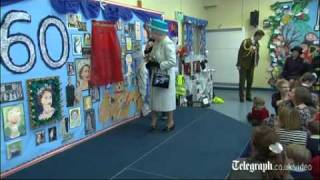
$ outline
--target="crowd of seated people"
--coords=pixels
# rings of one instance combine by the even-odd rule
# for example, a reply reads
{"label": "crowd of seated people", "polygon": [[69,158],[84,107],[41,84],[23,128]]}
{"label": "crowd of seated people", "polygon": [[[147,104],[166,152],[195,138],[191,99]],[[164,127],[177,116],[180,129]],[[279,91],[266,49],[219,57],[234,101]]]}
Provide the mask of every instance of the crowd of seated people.
{"label": "crowd of seated people", "polygon": [[226,179],[320,179],[320,134],[319,91],[315,90],[315,84],[319,84],[318,72],[313,71],[318,67],[312,68],[300,58],[302,50],[299,46],[292,49],[292,55],[286,61],[281,76],[276,83],[276,92],[270,97],[275,114],[269,116],[269,110],[264,106],[265,101],[259,97],[254,98],[252,111],[248,113],[247,119],[254,129],[250,141],[239,159],[237,160],[238,164],[245,162],[250,164],[259,163],[261,164],[269,162],[273,168],[278,167],[285,167],[281,169],[245,170],[240,170],[233,167]]}

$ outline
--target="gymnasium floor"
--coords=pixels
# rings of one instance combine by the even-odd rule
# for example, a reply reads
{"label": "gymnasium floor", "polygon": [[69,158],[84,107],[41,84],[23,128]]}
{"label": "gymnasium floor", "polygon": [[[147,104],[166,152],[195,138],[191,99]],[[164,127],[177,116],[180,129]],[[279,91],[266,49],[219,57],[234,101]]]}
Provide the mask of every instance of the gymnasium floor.
{"label": "gymnasium floor", "polygon": [[[179,108],[175,111],[176,129],[169,133],[165,133],[160,130],[152,133],[148,132],[150,121],[150,117],[141,118],[124,125],[66,151],[10,176],[9,178],[21,179],[26,178],[44,178],[48,179],[53,178],[72,178],[127,179],[222,179],[227,175],[231,167],[232,160],[238,157],[249,140],[251,132],[251,128],[246,122],[245,117],[248,111],[250,111],[252,103],[248,102],[242,103],[238,102],[237,91],[233,90],[215,90],[216,95],[225,98],[225,104],[219,105],[213,105],[209,108]],[[270,98],[272,92],[266,91],[256,91],[252,93],[267,100],[267,104],[270,111]],[[159,129],[165,126],[165,121],[159,121]]]}

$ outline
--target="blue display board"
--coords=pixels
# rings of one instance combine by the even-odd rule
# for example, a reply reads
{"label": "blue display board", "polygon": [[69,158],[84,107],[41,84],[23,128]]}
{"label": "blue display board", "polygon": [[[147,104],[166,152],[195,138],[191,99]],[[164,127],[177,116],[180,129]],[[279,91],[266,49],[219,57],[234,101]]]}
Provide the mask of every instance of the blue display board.
{"label": "blue display board", "polygon": [[[77,63],[71,64],[80,58],[84,59],[82,63],[86,64],[84,54],[90,53],[88,37],[91,33],[91,19],[86,19],[81,11],[71,17],[66,14],[59,14],[48,0],[26,0],[1,7],[1,90],[2,94],[1,99],[1,173],[5,172],[65,145],[74,142],[108,128],[124,119],[135,117],[140,114],[137,109],[137,104],[130,104],[126,117],[122,119],[109,119],[99,120],[101,105],[106,93],[112,94],[118,87],[111,85],[100,87],[95,90],[95,98],[90,100],[91,91],[87,90],[75,92],[82,94],[78,105],[73,104],[67,108],[66,88],[68,81],[77,89],[77,78],[73,70],[78,71]],[[131,28],[132,24],[141,27],[139,40],[132,39],[132,49],[123,52],[122,57],[123,73],[125,77],[129,69],[134,73],[143,59],[138,51],[142,51],[145,40],[143,33],[143,22],[134,13],[130,21],[119,20],[117,35],[122,48],[126,48],[129,35],[126,28]],[[126,89],[130,93],[137,91],[137,84],[132,75],[132,82],[126,78],[122,88]],[[47,117],[40,113],[46,108],[41,109],[37,103],[43,105],[47,103],[50,107]],[[77,115],[81,115],[81,120],[72,117],[67,123],[63,120],[71,114]],[[129,53],[133,61],[128,68],[125,60]],[[104,20],[106,15],[101,11],[95,20]],[[77,43],[80,38],[85,48],[79,49]],[[84,130],[90,125],[96,130],[90,131]],[[72,24],[72,18],[81,24]],[[94,121],[86,121],[87,118],[94,118]],[[18,119],[19,126],[14,126]],[[37,95],[42,98],[35,99]]]}

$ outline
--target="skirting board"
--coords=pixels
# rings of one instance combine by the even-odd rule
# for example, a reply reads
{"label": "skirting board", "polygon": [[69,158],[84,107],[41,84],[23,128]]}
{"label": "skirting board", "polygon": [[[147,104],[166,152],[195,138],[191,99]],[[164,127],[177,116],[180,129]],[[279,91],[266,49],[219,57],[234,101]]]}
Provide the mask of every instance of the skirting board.
{"label": "skirting board", "polygon": [[[214,84],[214,89],[229,90],[238,90],[239,88],[239,84],[237,83],[223,83],[217,82],[215,83]],[[269,91],[274,91],[274,89],[270,87],[270,88],[254,87],[251,88],[254,90]]]}
{"label": "skirting board", "polygon": [[58,148],[48,152],[33,159],[16,167],[1,173],[0,178],[1,179],[3,179],[15,173],[40,162],[49,158],[65,151],[82,143],[99,136],[115,128],[137,119],[141,117],[141,115],[137,115],[130,118],[123,120],[120,122],[115,124],[108,128],[98,131],[94,134],[88,136],[70,143],[64,145]]}

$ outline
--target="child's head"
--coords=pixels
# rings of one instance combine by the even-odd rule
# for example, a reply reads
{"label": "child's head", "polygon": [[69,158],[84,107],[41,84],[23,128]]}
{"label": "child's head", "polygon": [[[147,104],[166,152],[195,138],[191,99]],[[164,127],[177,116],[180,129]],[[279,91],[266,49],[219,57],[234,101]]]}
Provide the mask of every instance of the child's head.
{"label": "child's head", "polygon": [[[278,136],[275,132],[274,129],[265,125],[261,125],[263,126],[257,126],[254,130],[252,137],[252,151],[253,149],[252,155],[253,159],[254,159],[261,162],[269,162],[274,165],[279,165],[284,166],[286,162],[286,158],[283,150],[283,146],[279,143],[280,141]],[[265,173],[264,174],[264,179],[283,179],[285,175],[289,172],[285,171],[276,171],[272,170]]]}
{"label": "child's head", "polygon": [[288,159],[291,159],[293,161],[294,165],[298,165],[307,164],[310,162],[311,158],[311,154],[310,152],[305,146],[296,144],[289,144],[287,147],[287,151],[286,149]]}
{"label": "child's head", "polygon": [[316,81],[317,79],[317,77],[313,74],[309,72],[307,72],[303,74],[300,79],[300,82],[302,86],[307,88],[311,88]]}
{"label": "child's head", "polygon": [[308,128],[311,134],[316,135],[320,135],[320,121],[312,120],[314,121],[309,122],[308,124]]}
{"label": "child's head", "polygon": [[291,92],[291,97],[294,104],[297,105],[311,103],[312,101],[312,99],[310,91],[306,88],[301,86],[296,86],[298,87],[293,88]]}
{"label": "child's head", "polygon": [[290,90],[290,85],[289,81],[288,81],[285,79],[279,79],[278,81],[277,79],[276,86],[279,92],[284,93],[288,93]]}
{"label": "child's head", "polygon": [[256,107],[264,107],[265,106],[265,102],[264,99],[263,99],[259,97],[254,97],[253,102],[253,106]]}
{"label": "child's head", "polygon": [[273,129],[267,126],[263,125],[261,126],[257,126],[254,130],[252,137],[252,146],[254,150],[254,156],[258,158],[258,160],[267,160],[271,152],[269,148],[270,145],[275,144],[280,141],[278,136]]}
{"label": "child's head", "polygon": [[301,126],[299,111],[294,108],[290,108],[286,106],[282,106],[279,110],[279,116],[278,114],[280,128],[283,128],[289,130],[301,130],[302,127]]}

